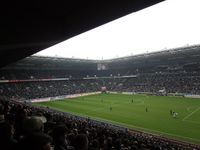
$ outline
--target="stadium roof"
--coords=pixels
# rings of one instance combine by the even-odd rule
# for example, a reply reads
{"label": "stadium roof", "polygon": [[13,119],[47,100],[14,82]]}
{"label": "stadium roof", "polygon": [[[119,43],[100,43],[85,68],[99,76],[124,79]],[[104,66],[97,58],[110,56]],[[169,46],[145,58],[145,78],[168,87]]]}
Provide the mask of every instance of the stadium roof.
{"label": "stadium roof", "polygon": [[134,13],[125,16],[110,22],[74,37],[48,48],[38,53],[39,54],[45,56],[60,56],[70,58],[95,59],[102,60],[110,59],[132,55],[142,54],[142,53],[158,51],[162,50],[166,50],[170,48],[174,48],[182,46],[190,45],[199,44],[200,34],[200,28],[199,30],[200,23],[197,18],[199,18],[200,10],[198,6],[200,5],[200,0],[193,0],[191,3],[191,0],[168,0]]}
{"label": "stadium roof", "polygon": [[103,62],[107,63],[112,62],[116,62],[126,60],[134,60],[138,58],[142,58],[143,59],[145,57],[155,56],[158,57],[162,55],[163,56],[165,56],[169,54],[180,54],[182,52],[187,53],[187,55],[195,56],[196,54],[200,49],[200,45],[188,45],[186,46],[178,47],[176,48],[166,49],[158,51],[152,52],[148,52],[136,55],[123,57],[111,59],[102,61]]}
{"label": "stadium roof", "polygon": [[113,20],[133,12],[137,11],[155,4],[164,0],[121,0],[122,1],[108,0],[92,1],[88,0],[80,1],[73,0],[69,1],[63,0],[56,1],[42,0],[32,0],[28,1],[8,1],[3,3],[0,7],[1,22],[0,27],[1,38],[0,47],[0,67],[33,54],[41,50],[51,46],[62,41],[99,26]]}
{"label": "stadium roof", "polygon": [[[192,68],[193,66],[200,65],[200,45],[192,45],[194,46],[189,46],[181,47],[174,49],[170,49],[156,52],[148,53],[141,54],[127,57],[123,57],[115,59],[105,60],[74,59],[68,58],[61,58],[38,56],[31,56],[2,68],[3,69],[25,69],[32,70],[30,69],[53,70],[97,70],[99,64],[107,66],[107,69],[116,69],[114,70],[124,69],[131,70],[144,68],[154,70],[160,70],[160,68],[164,69],[176,67],[187,67]],[[197,70],[200,67],[196,67]]]}

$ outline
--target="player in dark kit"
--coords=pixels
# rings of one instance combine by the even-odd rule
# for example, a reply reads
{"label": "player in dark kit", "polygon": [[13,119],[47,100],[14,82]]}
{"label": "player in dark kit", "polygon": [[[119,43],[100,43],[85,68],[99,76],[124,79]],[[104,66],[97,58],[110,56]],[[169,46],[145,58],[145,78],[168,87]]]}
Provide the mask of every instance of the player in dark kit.
{"label": "player in dark kit", "polygon": [[171,109],[170,111],[170,115],[173,115],[173,111]]}
{"label": "player in dark kit", "polygon": [[110,105],[110,111],[112,111],[112,107]]}

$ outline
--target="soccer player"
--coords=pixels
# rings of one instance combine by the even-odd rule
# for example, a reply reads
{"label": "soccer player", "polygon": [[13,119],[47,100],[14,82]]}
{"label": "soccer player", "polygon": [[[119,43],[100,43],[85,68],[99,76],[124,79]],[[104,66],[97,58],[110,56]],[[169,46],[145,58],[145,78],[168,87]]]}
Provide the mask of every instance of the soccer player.
{"label": "soccer player", "polygon": [[178,114],[177,112],[173,112],[173,118],[177,118]]}
{"label": "soccer player", "polygon": [[174,114],[173,113],[172,109],[171,111],[170,109],[170,115]]}
{"label": "soccer player", "polygon": [[112,111],[112,107],[110,105],[110,111]]}

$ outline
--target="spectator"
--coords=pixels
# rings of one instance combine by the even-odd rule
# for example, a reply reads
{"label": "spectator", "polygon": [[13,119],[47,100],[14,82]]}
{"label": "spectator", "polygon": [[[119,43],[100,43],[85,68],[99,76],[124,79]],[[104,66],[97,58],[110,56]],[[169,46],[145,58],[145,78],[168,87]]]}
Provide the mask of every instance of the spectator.
{"label": "spectator", "polygon": [[42,120],[37,117],[31,116],[33,117],[26,118],[23,125],[23,133],[26,135],[30,135],[28,134],[43,132],[44,126]]}
{"label": "spectator", "polygon": [[4,115],[4,108],[3,104],[0,103],[0,122],[3,122],[5,118]]}
{"label": "spectator", "polygon": [[64,124],[62,125],[58,125],[54,128],[53,132],[53,136],[54,150],[72,150],[75,149],[71,146],[69,146],[69,144],[67,140],[67,131],[68,131],[66,126]]}
{"label": "spectator", "polygon": [[88,150],[88,139],[86,135],[84,134],[79,134],[77,135],[75,140],[76,144],[75,146],[76,150]]}
{"label": "spectator", "polygon": [[0,148],[4,150],[15,150],[15,148],[17,144],[17,139],[16,141],[13,137],[14,133],[14,130],[13,125],[12,125],[7,122],[1,122],[0,125]]}
{"label": "spectator", "polygon": [[42,133],[33,133],[31,134],[30,134],[24,138],[21,142],[20,146],[20,150],[51,150],[52,148],[51,144],[52,140],[52,139],[49,135]]}

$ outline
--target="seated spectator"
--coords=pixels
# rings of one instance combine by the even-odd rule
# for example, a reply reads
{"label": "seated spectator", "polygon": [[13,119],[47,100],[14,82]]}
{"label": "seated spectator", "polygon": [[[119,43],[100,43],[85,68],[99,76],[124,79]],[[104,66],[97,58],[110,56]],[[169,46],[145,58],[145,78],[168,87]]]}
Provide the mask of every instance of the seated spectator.
{"label": "seated spectator", "polygon": [[72,150],[75,149],[71,146],[69,146],[69,144],[66,138],[67,136],[67,130],[68,130],[66,126],[64,124],[62,125],[58,125],[54,128],[53,132],[53,136],[54,150]]}
{"label": "seated spectator", "polygon": [[3,122],[5,118],[4,117],[4,108],[3,104],[0,103],[0,122]]}
{"label": "seated spectator", "polygon": [[75,149],[78,150],[88,150],[88,139],[86,135],[84,134],[79,134],[76,136],[75,143],[76,141]]}
{"label": "seated spectator", "polygon": [[74,133],[70,133],[70,135],[69,133],[67,137],[69,144],[69,145],[73,146],[74,148],[76,144],[75,139],[76,141],[76,135]]}
{"label": "seated spectator", "polygon": [[108,150],[112,150],[112,139],[113,138],[109,137],[105,140],[104,147],[104,149]]}
{"label": "seated spectator", "polygon": [[33,133],[31,134],[30,134],[27,136],[21,141],[19,149],[22,150],[51,150],[52,148],[51,144],[52,140],[52,139],[49,135],[42,133]]}
{"label": "seated spectator", "polygon": [[17,143],[17,139],[16,141],[13,137],[14,133],[14,129],[12,125],[7,122],[1,122],[0,125],[0,149],[5,150],[14,150],[15,147]]}
{"label": "seated spectator", "polygon": [[94,150],[99,150],[100,149],[99,142],[96,138],[95,140],[93,140],[90,146],[91,148],[89,149]]}
{"label": "seated spectator", "polygon": [[23,134],[28,135],[34,133],[43,132],[44,126],[42,120],[37,117],[32,116],[32,117],[25,119],[23,126]]}

